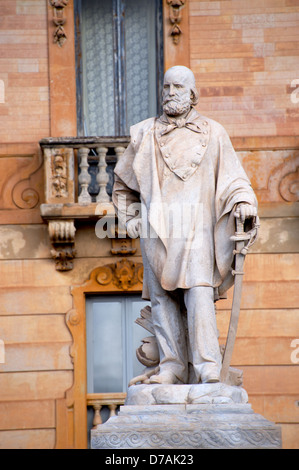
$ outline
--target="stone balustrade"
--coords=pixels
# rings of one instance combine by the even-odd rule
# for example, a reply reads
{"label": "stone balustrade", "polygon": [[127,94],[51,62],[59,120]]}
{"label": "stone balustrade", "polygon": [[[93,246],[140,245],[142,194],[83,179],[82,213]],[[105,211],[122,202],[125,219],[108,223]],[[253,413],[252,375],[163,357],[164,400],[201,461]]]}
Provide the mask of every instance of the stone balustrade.
{"label": "stone balustrade", "polygon": [[81,219],[89,220],[97,219],[105,215],[115,215],[111,197],[114,178],[114,167],[118,160],[124,152],[129,143],[129,137],[61,137],[59,138],[45,138],[40,141],[40,145],[44,159],[44,178],[45,182],[44,203],[40,205],[41,216],[49,225],[49,235],[53,247],[52,255],[56,262],[56,270],[70,270],[73,266],[72,260],[75,255],[74,243],[75,239],[75,222]]}
{"label": "stone balustrade", "polygon": [[108,420],[111,417],[116,415],[116,411],[117,407],[124,404],[126,397],[126,393],[95,393],[87,395],[87,406],[92,406],[94,411],[93,424],[93,429],[96,429],[98,425],[102,425],[101,409],[106,406],[109,410]]}
{"label": "stone balustrade", "polygon": [[81,205],[88,205],[92,203],[109,203],[111,199],[109,193],[108,187],[110,186],[110,194],[113,181],[113,169],[116,163],[123,153],[129,142],[129,137],[72,137],[68,138],[49,138],[40,140],[40,145],[44,155],[45,171],[45,203],[50,204],[77,203]]}

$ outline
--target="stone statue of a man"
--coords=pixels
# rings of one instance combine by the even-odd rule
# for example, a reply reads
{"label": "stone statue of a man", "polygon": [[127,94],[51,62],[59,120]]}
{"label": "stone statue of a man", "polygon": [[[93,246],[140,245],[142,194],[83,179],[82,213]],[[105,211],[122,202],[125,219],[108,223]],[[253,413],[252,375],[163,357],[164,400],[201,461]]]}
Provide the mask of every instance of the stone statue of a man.
{"label": "stone statue of a man", "polygon": [[[143,298],[151,300],[152,320],[160,355],[159,372],[150,377],[150,383],[172,384],[177,383],[188,383],[188,361],[192,363],[196,383],[218,382],[220,378],[221,360],[217,332],[214,303],[223,293],[224,286],[230,286],[231,270],[233,259],[233,243],[229,238],[234,232],[234,215],[237,208],[242,220],[256,216],[257,202],[249,181],[236,155],[226,131],[220,124],[199,114],[193,107],[199,102],[193,72],[184,66],[174,66],[165,73],[163,95],[163,115],[158,118],[150,118],[131,127],[131,142],[115,168],[115,183],[113,193],[113,201],[117,209],[119,220],[125,224],[130,237],[140,236],[144,267]],[[188,340],[186,341],[182,311],[187,311]],[[141,211],[135,210],[141,202]]]}

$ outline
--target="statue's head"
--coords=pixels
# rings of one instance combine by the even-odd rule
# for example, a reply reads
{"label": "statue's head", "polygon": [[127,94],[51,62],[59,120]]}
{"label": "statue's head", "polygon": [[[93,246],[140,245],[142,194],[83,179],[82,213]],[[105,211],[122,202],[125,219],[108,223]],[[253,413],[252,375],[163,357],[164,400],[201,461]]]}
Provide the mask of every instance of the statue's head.
{"label": "statue's head", "polygon": [[198,103],[199,95],[195,83],[195,78],[193,72],[188,68],[184,66],[174,66],[167,70],[164,76],[163,95],[162,93],[163,105],[163,109],[165,113],[171,116],[176,116],[184,114],[188,112],[192,106],[194,106]]}

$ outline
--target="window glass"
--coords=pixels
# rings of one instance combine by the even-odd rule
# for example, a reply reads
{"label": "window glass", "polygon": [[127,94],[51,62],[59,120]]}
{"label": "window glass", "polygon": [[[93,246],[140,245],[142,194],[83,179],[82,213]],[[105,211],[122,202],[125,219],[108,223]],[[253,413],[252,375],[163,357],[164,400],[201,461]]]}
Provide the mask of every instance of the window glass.
{"label": "window glass", "polygon": [[82,16],[82,62],[83,84],[84,122],[84,131],[85,135],[96,136],[106,135],[107,136],[113,134],[115,125],[114,118],[114,83],[113,40],[112,5],[112,1],[102,0],[82,0],[81,12]]}
{"label": "window glass", "polygon": [[140,121],[156,115],[157,111],[156,82],[157,84],[156,57],[156,39],[155,8],[153,8],[155,2],[151,2],[143,0],[126,0],[125,31],[126,59],[127,111],[127,117],[128,127]]}
{"label": "window glass", "polygon": [[140,315],[140,310],[149,303],[144,301],[138,296],[132,296],[91,297],[87,297],[87,393],[101,393],[126,392],[129,381],[134,377],[142,373],[144,366],[136,359],[136,350],[141,344],[141,340],[145,337],[150,335],[145,329],[135,323],[135,321]]}

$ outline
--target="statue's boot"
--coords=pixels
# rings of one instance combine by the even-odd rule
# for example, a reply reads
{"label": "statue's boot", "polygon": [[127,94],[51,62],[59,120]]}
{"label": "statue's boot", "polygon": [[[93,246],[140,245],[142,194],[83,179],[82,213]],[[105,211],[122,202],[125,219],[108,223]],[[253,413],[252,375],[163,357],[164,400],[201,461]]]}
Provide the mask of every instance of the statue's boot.
{"label": "statue's boot", "polygon": [[218,383],[220,381],[220,377],[215,375],[216,376],[210,375],[212,376],[208,376],[204,378],[202,376],[201,381],[201,383],[205,384],[208,383]]}

